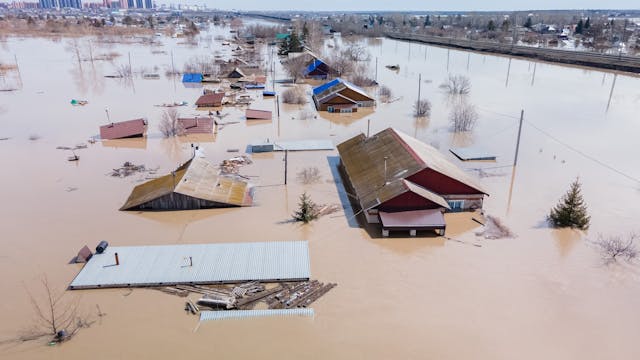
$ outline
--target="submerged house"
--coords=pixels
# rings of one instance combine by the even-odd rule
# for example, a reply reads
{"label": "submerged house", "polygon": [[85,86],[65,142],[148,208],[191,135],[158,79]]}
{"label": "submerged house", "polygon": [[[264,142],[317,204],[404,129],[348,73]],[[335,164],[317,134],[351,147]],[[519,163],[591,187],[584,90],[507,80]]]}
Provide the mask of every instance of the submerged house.
{"label": "submerged house", "polygon": [[337,78],[313,89],[313,100],[318,111],[339,112],[357,112],[358,107],[371,107],[375,106],[375,100],[360,88],[349,82],[339,78]]}
{"label": "submerged house", "polygon": [[196,107],[200,108],[201,107],[218,107],[222,106],[222,102],[224,97],[224,93],[208,93],[206,94],[201,96],[195,103]]}
{"label": "submerged house", "polygon": [[444,234],[446,227],[443,212],[482,209],[484,196],[488,194],[474,178],[448,160],[436,149],[393,128],[388,128],[368,138],[362,133],[338,145],[342,169],[345,176],[345,184],[351,187],[368,223],[380,223],[385,237],[392,230],[409,230],[411,235],[415,235],[417,230],[435,230]]}
{"label": "submerged house", "polygon": [[198,83],[202,82],[203,78],[203,74],[201,73],[184,73],[182,78],[182,82],[185,83]]}
{"label": "submerged house", "polygon": [[127,138],[138,137],[143,137],[147,129],[147,121],[141,118],[137,119],[114,123],[111,123],[106,125],[100,126],[100,135],[101,139],[106,140]]}
{"label": "submerged house", "polygon": [[329,65],[328,65],[323,61],[314,57],[312,61],[311,61],[303,72],[303,76],[307,78],[318,79],[326,79],[330,73],[334,72]]}
{"label": "submerged house", "polygon": [[212,134],[215,128],[216,124],[215,120],[211,117],[197,117],[193,118],[178,118],[178,122],[186,135],[193,134]]}
{"label": "submerged house", "polygon": [[184,210],[229,207],[251,206],[253,201],[253,186],[246,181],[231,177],[219,175],[218,167],[199,157],[194,157],[171,173],[136,186],[125,203],[119,210]]}
{"label": "submerged house", "polygon": [[235,67],[227,76],[227,78],[242,78],[246,76],[244,71],[237,67]]}

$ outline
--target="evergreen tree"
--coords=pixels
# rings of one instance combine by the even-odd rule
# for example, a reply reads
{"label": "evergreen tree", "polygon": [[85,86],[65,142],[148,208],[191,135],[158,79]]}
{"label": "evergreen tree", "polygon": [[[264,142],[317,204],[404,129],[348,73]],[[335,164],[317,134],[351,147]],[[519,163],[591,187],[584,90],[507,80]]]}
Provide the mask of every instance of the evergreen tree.
{"label": "evergreen tree", "polygon": [[424,23],[424,27],[430,26],[431,24],[430,16],[428,14],[425,18]]}
{"label": "evergreen tree", "polygon": [[491,20],[488,22],[487,29],[489,31],[495,31],[496,27],[494,22],[495,21]]}
{"label": "evergreen tree", "polygon": [[306,21],[303,26],[302,35],[301,39],[303,40],[301,41],[307,41],[309,33],[309,31]]}
{"label": "evergreen tree", "polygon": [[286,55],[289,53],[290,45],[289,37],[287,37],[281,42],[280,47],[278,51],[278,55]]}
{"label": "evergreen tree", "polygon": [[312,201],[305,191],[300,197],[299,208],[293,215],[293,220],[307,223],[318,218],[318,212],[316,204]]}
{"label": "evergreen tree", "polygon": [[533,24],[532,25],[532,21],[531,17],[527,17],[527,19],[524,25],[525,28],[531,28]]}
{"label": "evergreen tree", "polygon": [[591,27],[590,20],[590,18],[588,17],[584,25],[584,29],[587,30]]}
{"label": "evergreen tree", "polygon": [[299,38],[296,32],[292,32],[289,38],[288,45],[288,52],[299,52],[302,50],[302,46]]}
{"label": "evergreen tree", "polygon": [[504,32],[508,32],[509,30],[510,25],[510,21],[507,19],[505,19],[502,24],[501,26],[501,30]]}
{"label": "evergreen tree", "polygon": [[581,34],[583,33],[584,25],[583,21],[581,18],[577,24],[575,31],[576,34]]}
{"label": "evergreen tree", "polygon": [[563,197],[555,207],[551,209],[548,219],[554,227],[569,227],[584,230],[588,229],[590,220],[590,217],[587,213],[587,208],[582,197],[581,190],[581,185],[578,178],[571,185],[570,189]]}

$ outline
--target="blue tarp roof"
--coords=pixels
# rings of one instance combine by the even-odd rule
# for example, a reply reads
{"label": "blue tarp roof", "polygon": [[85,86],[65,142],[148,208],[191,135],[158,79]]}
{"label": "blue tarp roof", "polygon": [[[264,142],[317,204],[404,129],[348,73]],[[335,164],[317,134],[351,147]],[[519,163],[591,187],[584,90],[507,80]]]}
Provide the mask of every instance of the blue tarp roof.
{"label": "blue tarp roof", "polygon": [[203,75],[200,73],[186,73],[184,74],[183,75],[182,82],[188,82],[197,83],[202,82],[203,78]]}

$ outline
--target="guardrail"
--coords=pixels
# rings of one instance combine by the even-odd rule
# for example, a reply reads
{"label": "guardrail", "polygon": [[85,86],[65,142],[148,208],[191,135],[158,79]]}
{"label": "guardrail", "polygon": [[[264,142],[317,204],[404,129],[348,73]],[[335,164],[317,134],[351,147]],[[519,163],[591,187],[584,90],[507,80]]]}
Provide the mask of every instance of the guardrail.
{"label": "guardrail", "polygon": [[450,38],[416,34],[409,34],[388,32],[384,35],[393,39],[419,42],[443,46],[483,52],[496,53],[520,57],[532,58],[552,62],[615,70],[636,73],[640,73],[640,57],[629,56],[625,55],[614,55],[577,51],[530,47],[489,42]]}

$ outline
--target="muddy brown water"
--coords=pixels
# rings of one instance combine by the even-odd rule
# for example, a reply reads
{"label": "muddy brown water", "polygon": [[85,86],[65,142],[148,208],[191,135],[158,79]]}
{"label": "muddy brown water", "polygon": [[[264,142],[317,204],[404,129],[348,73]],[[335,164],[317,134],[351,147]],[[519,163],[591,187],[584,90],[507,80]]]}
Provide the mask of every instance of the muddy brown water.
{"label": "muddy brown water", "polygon": [[[47,347],[40,342],[3,344],[0,357],[8,359],[74,358],[184,358],[194,356],[292,358],[568,359],[632,359],[640,356],[635,340],[640,330],[638,264],[605,265],[591,242],[600,234],[621,234],[640,230],[640,184],[610,169],[640,179],[637,114],[640,110],[640,79],[631,76],[452,50],[387,40],[365,42],[371,54],[371,76],[378,57],[377,81],[390,87],[398,101],[378,105],[375,111],[349,115],[321,115],[300,121],[300,111],[311,111],[312,106],[284,106],[272,122],[246,123],[240,109],[225,109],[225,121],[240,121],[226,126],[214,137],[162,139],[157,128],[162,109],[152,105],[183,100],[192,104],[203,89],[188,87],[163,75],[173,56],[178,68],[192,55],[230,52],[205,38],[198,48],[179,43],[182,39],[161,39],[164,46],[153,47],[137,44],[94,45],[94,53],[117,51],[123,55],[112,62],[83,62],[81,71],[63,41],[11,38],[1,45],[0,62],[18,58],[23,87],[20,91],[0,94],[0,137],[11,138],[0,142],[1,196],[0,285],[0,339],[14,338],[34,320],[27,290],[40,297],[39,279],[45,274],[57,290],[62,291],[81,268],[67,263],[84,244],[94,247],[102,239],[116,245],[265,241],[309,239],[313,278],[340,284],[313,305],[315,318],[285,318],[214,322],[197,325],[197,319],[182,312],[184,299],[146,289],[76,291],[67,296],[80,296],[81,310],[95,319],[96,303],[106,315],[63,346]],[[166,172],[190,157],[190,142],[198,142],[212,163],[236,155],[225,151],[261,139],[330,138],[337,143],[367,129],[369,119],[372,133],[393,126],[448,153],[450,146],[475,145],[498,155],[496,163],[457,163],[465,169],[481,167],[490,175],[480,179],[492,195],[485,200],[486,212],[499,217],[518,235],[516,239],[486,240],[473,235],[479,228],[469,214],[447,214],[449,240],[431,236],[381,238],[377,232],[351,226],[351,209],[332,214],[306,226],[286,223],[303,191],[308,191],[317,203],[342,203],[329,163],[338,155],[335,151],[289,153],[289,184],[284,187],[282,153],[253,155],[254,164],[241,170],[256,183],[256,206],[250,208],[146,213],[117,211],[141,176],[120,179],[105,175],[127,160]],[[543,219],[576,176],[580,176],[593,224],[588,232],[549,229]],[[467,100],[477,106],[479,119],[472,133],[454,135],[448,130],[451,105],[438,87],[449,73],[469,76],[473,86]],[[68,152],[54,148],[85,142],[107,121],[105,107],[113,122],[143,116],[150,120],[149,138],[97,143],[77,152],[80,162],[67,162]],[[130,52],[134,68],[159,66],[161,80],[134,79],[133,85],[102,77],[127,60]],[[415,120],[410,111],[417,94],[418,75],[422,74],[421,94],[433,103],[430,119]],[[323,180],[310,186],[298,183],[295,174],[310,165],[319,167]],[[526,113],[517,171],[511,169],[520,109]],[[276,111],[274,102],[256,93],[253,108]],[[75,108],[68,103],[72,99],[88,99],[89,105]],[[198,113],[192,106],[178,108],[183,115]],[[210,36],[228,34],[228,29],[213,29]],[[383,68],[389,64],[400,64],[398,73]]]}

